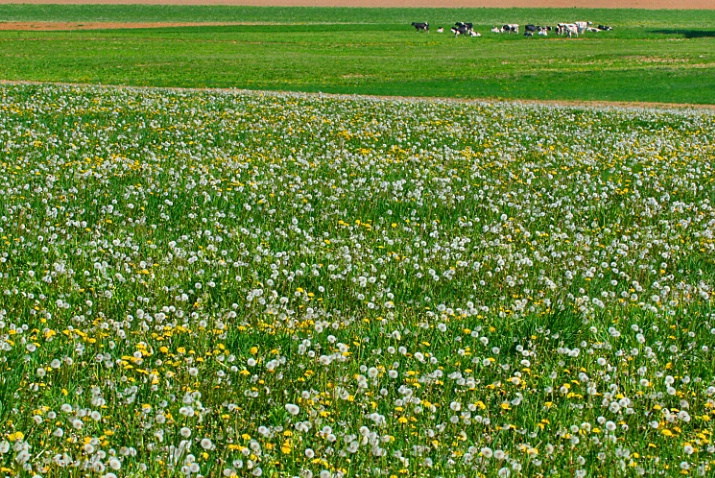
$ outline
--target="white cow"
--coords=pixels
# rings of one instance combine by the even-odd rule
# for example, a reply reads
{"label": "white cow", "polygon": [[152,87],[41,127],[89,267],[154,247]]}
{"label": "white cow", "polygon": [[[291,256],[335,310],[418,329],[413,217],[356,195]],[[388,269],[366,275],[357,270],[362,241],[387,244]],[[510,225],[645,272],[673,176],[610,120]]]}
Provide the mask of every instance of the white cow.
{"label": "white cow", "polygon": [[557,32],[559,35],[564,34],[568,34],[570,39],[574,34],[578,38],[579,32],[579,28],[574,24],[558,24]]}
{"label": "white cow", "polygon": [[587,30],[590,25],[592,25],[592,22],[578,21],[573,23],[578,29],[578,33],[580,34]]}

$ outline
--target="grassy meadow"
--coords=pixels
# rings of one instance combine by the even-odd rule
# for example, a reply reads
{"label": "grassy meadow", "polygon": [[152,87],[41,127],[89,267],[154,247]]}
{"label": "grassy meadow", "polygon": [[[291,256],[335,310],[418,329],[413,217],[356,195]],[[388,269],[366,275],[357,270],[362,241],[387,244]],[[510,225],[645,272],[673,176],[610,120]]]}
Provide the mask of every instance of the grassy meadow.
{"label": "grassy meadow", "polygon": [[685,110],[597,109],[407,100],[382,100],[297,94],[28,85],[4,86],[0,95],[0,476],[93,477],[289,476],[329,478],[355,476],[712,476],[715,463],[713,436],[715,417],[715,260],[715,115]]}
{"label": "grassy meadow", "polygon": [[[642,101],[714,104],[715,96],[715,12],[613,10],[252,8],[240,7],[0,5],[0,21],[237,22],[241,25],[94,31],[0,31],[0,80],[41,82],[37,84],[0,84],[0,477],[320,477],[560,477],[713,476],[715,471],[715,113],[707,110],[544,106],[428,99],[376,99],[355,95]],[[571,39],[494,35],[488,29],[501,23],[544,24],[578,20],[613,25],[615,31]],[[415,20],[448,27],[458,20],[474,22],[481,39],[417,33],[408,25]]]}
{"label": "grassy meadow", "polygon": [[[0,31],[0,79],[147,86],[211,87],[355,94],[450,97],[633,101],[713,104],[715,93],[715,11],[584,10],[560,9],[403,9],[298,8],[57,5],[0,5],[0,21],[239,22],[243,25],[157,29],[46,32]],[[505,23],[553,24],[585,19],[614,26],[615,32],[587,33],[581,38],[529,38],[489,33],[491,27]],[[448,27],[458,20],[474,22],[482,38],[455,38],[448,33],[419,34],[409,24],[413,21],[429,21],[434,31],[438,25]]]}

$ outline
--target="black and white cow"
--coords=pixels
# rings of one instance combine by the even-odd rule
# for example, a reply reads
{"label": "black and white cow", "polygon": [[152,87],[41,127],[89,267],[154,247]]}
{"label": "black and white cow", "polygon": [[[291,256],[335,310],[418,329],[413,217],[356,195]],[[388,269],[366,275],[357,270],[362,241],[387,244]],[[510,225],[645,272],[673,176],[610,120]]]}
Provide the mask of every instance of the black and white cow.
{"label": "black and white cow", "polygon": [[597,28],[598,30],[603,31],[611,31],[614,29],[610,26],[602,25],[598,25]]}
{"label": "black and white cow", "polygon": [[502,32],[514,33],[518,34],[519,32],[519,25],[517,24],[506,24],[501,27]]}
{"label": "black and white cow", "polygon": [[471,23],[460,22],[456,22],[454,26],[451,29],[452,33],[455,34],[455,37],[460,35],[471,36],[475,36],[473,29],[473,24]]}
{"label": "black and white cow", "polygon": [[[531,24],[525,25],[525,36],[532,36],[536,33],[542,36],[547,36],[547,32],[552,30],[552,27],[548,26],[538,26]],[[527,33],[531,33],[531,35],[527,35]]]}
{"label": "black and white cow", "polygon": [[428,33],[429,33],[429,24],[425,22],[412,22],[412,26],[419,32],[420,31],[424,31]]}

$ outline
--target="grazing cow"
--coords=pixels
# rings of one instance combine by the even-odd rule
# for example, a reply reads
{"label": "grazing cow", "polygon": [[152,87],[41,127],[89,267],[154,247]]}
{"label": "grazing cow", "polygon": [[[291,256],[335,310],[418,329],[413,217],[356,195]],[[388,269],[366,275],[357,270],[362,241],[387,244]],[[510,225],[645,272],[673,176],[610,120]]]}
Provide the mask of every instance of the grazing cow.
{"label": "grazing cow", "polygon": [[502,32],[516,33],[517,35],[519,32],[519,25],[517,24],[506,24],[502,26]]}
{"label": "grazing cow", "polygon": [[455,35],[455,37],[461,35],[475,36],[473,30],[473,23],[456,22],[454,26],[450,29]]}
{"label": "grazing cow", "polygon": [[598,25],[597,29],[601,31],[612,31],[613,29],[612,27],[603,25]]}
{"label": "grazing cow", "polygon": [[420,31],[424,31],[428,33],[429,33],[429,24],[425,22],[412,22],[412,26],[419,32]]}
{"label": "grazing cow", "polygon": [[553,27],[549,26],[538,26],[531,24],[525,26],[525,31],[535,33],[543,31],[551,31]]}
{"label": "grazing cow", "polygon": [[451,28],[451,32],[456,36],[454,37],[461,35],[472,35],[470,34],[474,32],[465,27],[466,26],[458,27],[456,26]]}
{"label": "grazing cow", "polygon": [[526,31],[524,34],[525,37],[533,37],[533,32],[529,31]]}
{"label": "grazing cow", "polygon": [[571,38],[574,34],[577,38],[578,37],[579,33],[579,28],[574,24],[559,24],[559,34],[566,34]]}
{"label": "grazing cow", "polygon": [[590,25],[592,25],[592,22],[578,21],[573,23],[578,29],[578,33],[580,34],[587,30]]}

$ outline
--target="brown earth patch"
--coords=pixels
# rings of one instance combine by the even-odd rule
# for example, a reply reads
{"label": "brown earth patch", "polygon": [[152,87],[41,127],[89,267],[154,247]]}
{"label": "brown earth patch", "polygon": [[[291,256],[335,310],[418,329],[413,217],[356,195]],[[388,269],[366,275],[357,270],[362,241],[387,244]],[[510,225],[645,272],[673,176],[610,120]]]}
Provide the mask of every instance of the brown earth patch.
{"label": "brown earth patch", "polygon": [[266,6],[375,7],[418,8],[478,8],[482,7],[495,8],[509,8],[513,7],[528,8],[624,8],[702,10],[715,10],[715,1],[711,0],[0,0],[0,4],[5,3],[54,4],[162,4],[185,5],[231,5]]}
{"label": "brown earth patch", "polygon": [[199,26],[236,25],[240,23],[214,22],[141,22],[132,23],[110,22],[48,22],[36,21],[34,22],[0,22],[0,31],[55,31],[78,30],[115,29],[131,29]]}

